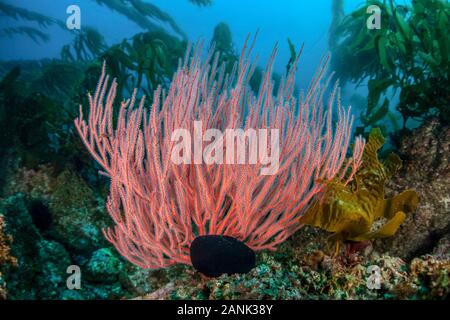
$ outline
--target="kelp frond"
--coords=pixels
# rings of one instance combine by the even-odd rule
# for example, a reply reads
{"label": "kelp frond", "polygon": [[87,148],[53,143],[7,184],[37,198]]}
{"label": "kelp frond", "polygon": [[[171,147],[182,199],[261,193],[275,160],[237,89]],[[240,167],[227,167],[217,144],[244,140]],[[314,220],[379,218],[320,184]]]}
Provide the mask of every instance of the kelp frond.
{"label": "kelp frond", "polygon": [[0,1],[0,13],[16,20],[25,20],[29,21],[36,22],[42,27],[47,27],[58,23],[56,19],[47,16],[42,14],[19,7],[4,3],[3,1]]}
{"label": "kelp frond", "polygon": [[198,6],[208,6],[212,5],[213,1],[214,0],[188,0],[192,3]]}
{"label": "kelp frond", "polygon": [[125,16],[142,28],[149,31],[154,31],[163,30],[160,24],[155,23],[154,20],[168,24],[176,33],[184,38],[187,37],[171,16],[154,5],[150,3],[139,0],[95,0],[99,5],[103,5]]}
{"label": "kelp frond", "polygon": [[10,38],[16,35],[25,35],[32,39],[34,42],[39,43],[45,42],[49,41],[50,37],[47,33],[45,33],[38,29],[32,27],[24,26],[18,26],[20,27],[15,27],[5,28],[0,30],[0,37],[8,37]]}

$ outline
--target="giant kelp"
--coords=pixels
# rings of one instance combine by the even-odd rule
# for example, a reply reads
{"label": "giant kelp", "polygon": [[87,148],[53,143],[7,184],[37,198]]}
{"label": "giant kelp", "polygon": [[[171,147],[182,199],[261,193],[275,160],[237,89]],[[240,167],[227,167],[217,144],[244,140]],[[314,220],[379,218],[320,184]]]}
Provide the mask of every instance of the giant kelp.
{"label": "giant kelp", "polygon": [[[0,37],[12,37],[18,35],[24,35],[30,38],[37,43],[42,43],[50,40],[49,27],[56,26],[63,30],[76,34],[72,42],[63,46],[61,55],[64,60],[73,61],[85,61],[94,59],[107,49],[106,43],[100,32],[93,28],[85,25],[79,30],[68,30],[64,21],[30,10],[0,1],[0,13],[17,21],[31,22],[31,25],[18,25],[0,29]],[[184,32],[170,15],[152,3],[140,0],[126,0],[122,1],[110,0],[91,0],[99,5],[105,6],[121,15],[125,16],[129,20],[133,22],[146,32],[153,32],[161,34],[173,35],[179,38],[185,39],[187,38]],[[190,2],[198,6],[206,6],[212,4],[212,0],[191,0]]]}
{"label": "giant kelp", "polygon": [[[28,37],[38,44],[49,41],[51,37],[48,31],[49,27],[56,26],[65,31],[69,31],[64,21],[30,10],[8,4],[0,1],[0,13],[17,21],[27,22],[30,25],[21,25],[8,27],[0,29],[0,37],[7,37],[11,38],[18,35],[24,35]],[[84,26],[79,30],[72,30],[75,36],[72,42],[63,46],[61,53],[63,59],[72,61],[79,60],[83,61],[95,58],[102,51],[106,48],[105,40],[101,34],[93,28],[88,26]]]}
{"label": "giant kelp", "polygon": [[107,49],[106,41],[102,35],[95,29],[91,27],[84,27],[82,31],[77,31],[75,36],[71,43],[64,45],[61,51],[61,58],[66,61],[74,62],[75,61],[87,61],[92,60],[99,56],[103,52]]}
{"label": "giant kelp", "polygon": [[[11,152],[22,160],[22,165],[34,166],[40,163],[51,162],[61,169],[66,166],[79,166],[81,162],[77,159],[78,145],[72,138],[73,128],[69,119],[73,118],[75,108],[81,103],[85,103],[85,91],[93,86],[92,77],[100,72],[100,62],[106,60],[108,64],[108,70],[123,83],[119,95],[133,87],[138,87],[149,93],[158,85],[164,85],[172,75],[186,46],[181,30],[175,31],[175,35],[170,34],[161,25],[167,21],[174,31],[178,29],[172,18],[155,6],[139,0],[132,2],[132,6],[122,6],[120,1],[96,1],[117,11],[147,30],[117,44],[108,47],[101,33],[92,27],[85,26],[80,30],[73,30],[74,36],[72,41],[62,47],[60,59],[44,59],[36,61],[5,61],[0,64],[0,75],[3,79],[0,84],[0,122],[3,128],[7,143],[0,143],[0,151],[3,157]],[[0,0],[0,13],[18,21],[16,26],[0,30],[0,35],[11,37],[19,33],[27,35],[39,43],[50,39],[49,27],[59,27],[67,30],[64,22],[40,13],[5,3]],[[20,26],[19,21],[27,23],[27,26]]]}
{"label": "giant kelp", "polygon": [[130,94],[135,87],[141,89],[147,94],[151,93],[159,85],[164,85],[168,82],[176,68],[178,63],[178,59],[182,56],[188,43],[162,31],[148,32],[138,33],[130,39],[125,39],[121,42],[112,46],[103,52],[100,56],[100,60],[105,60],[108,66],[108,70],[121,84],[118,91],[120,95],[123,87]]}
{"label": "giant kelp", "polygon": [[169,25],[174,32],[183,37],[187,37],[182,30],[171,16],[152,3],[141,0],[124,0],[120,1],[114,0],[93,0],[100,5],[103,5],[123,15],[143,29],[149,31],[162,31],[166,30],[162,26],[164,23]]}
{"label": "giant kelp", "polygon": [[[379,238],[393,236],[407,215],[415,210],[419,200],[417,193],[412,190],[407,190],[393,197],[385,199],[385,183],[401,166],[401,159],[393,153],[382,163],[378,160],[377,153],[384,143],[384,138],[379,129],[373,129],[371,133],[362,158],[363,163],[350,184],[346,185],[338,181],[329,181],[325,182],[324,196],[321,201],[316,201],[299,221],[304,224],[315,226],[333,233],[330,239],[338,243],[342,240],[347,240],[359,242]],[[338,244],[335,249],[338,250]]]}
{"label": "giant kelp", "polygon": [[[420,120],[431,115],[438,116],[444,122],[450,122],[450,114],[448,106],[449,62],[450,25],[449,20],[450,5],[447,1],[437,0],[417,0],[408,5],[400,5],[391,0],[368,0],[365,4],[339,20],[338,25],[331,26],[330,45],[333,52],[333,68],[343,81],[349,80],[359,83],[368,80],[369,92],[367,106],[361,113],[360,117],[362,124],[360,131],[376,126],[384,128],[383,120],[387,118],[395,122],[395,118],[391,112],[391,102],[387,95],[393,89],[399,92],[399,101],[396,107],[402,116],[404,127],[408,119]],[[381,29],[368,29],[365,24],[369,16],[366,11],[369,5],[377,5],[381,10]]]}
{"label": "giant kelp", "polygon": [[48,16],[23,8],[14,6],[0,1],[0,13],[4,16],[10,17],[15,20],[22,20],[30,22],[34,22],[38,24],[38,28],[31,26],[27,26],[23,25],[21,26],[9,27],[0,29],[0,36],[4,36],[11,37],[18,34],[26,35],[36,42],[44,42],[48,41],[50,37],[47,33],[42,30],[47,28],[50,26],[57,24],[63,25],[62,22]]}
{"label": "giant kelp", "polygon": [[[0,153],[3,157],[11,152],[30,166],[45,162],[51,162],[57,158],[65,141],[63,131],[65,131],[63,127],[68,115],[66,110],[55,100],[46,95],[44,91],[53,82],[49,80],[49,74],[44,73],[35,80],[26,82],[20,79],[21,69],[16,67],[9,72],[0,82],[0,124],[2,128],[3,138],[0,143]],[[61,95],[69,89],[69,84],[65,82],[60,85]]]}
{"label": "giant kelp", "polygon": [[[121,1],[113,0],[91,0],[99,5],[105,6],[124,16],[144,30],[149,31],[156,31],[173,32],[179,36],[186,38],[185,34],[172,17],[157,6],[151,3],[140,0],[125,0]],[[30,10],[0,1],[0,13],[17,21],[26,21],[39,24],[36,26],[19,26],[0,29],[0,36],[12,36],[18,34],[25,34],[36,41],[41,40],[46,42],[49,38],[49,34],[45,31],[49,27],[55,25],[59,26],[62,30],[67,30],[65,22],[61,20]],[[203,6],[212,4],[212,0],[191,0],[192,3],[199,6]],[[164,29],[164,24],[168,25],[171,30]],[[77,33],[83,33],[85,26]]]}

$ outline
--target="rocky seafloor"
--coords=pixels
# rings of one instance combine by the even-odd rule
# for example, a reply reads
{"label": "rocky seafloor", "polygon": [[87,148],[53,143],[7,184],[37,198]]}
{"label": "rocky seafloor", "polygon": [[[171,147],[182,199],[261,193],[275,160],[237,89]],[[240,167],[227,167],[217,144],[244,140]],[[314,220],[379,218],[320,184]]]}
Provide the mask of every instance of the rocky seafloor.
{"label": "rocky seafloor", "polygon": [[[421,197],[417,211],[409,215],[395,236],[388,239],[380,239],[357,250],[344,246],[340,255],[333,257],[327,253],[326,246],[328,233],[309,227],[301,229],[274,252],[263,251],[257,254],[257,267],[247,274],[205,278],[191,267],[180,265],[162,270],[143,270],[125,261],[104,238],[101,229],[112,224],[104,208],[105,195],[93,190],[74,170],[66,169],[56,174],[53,168],[44,165],[34,169],[11,166],[0,201],[0,299],[389,299],[446,299],[450,295],[450,128],[432,120],[402,138],[398,152],[404,162],[403,168],[388,184],[388,192],[393,194],[412,187]],[[67,288],[67,267],[77,264],[81,270],[81,289]],[[374,266],[379,267],[380,287],[374,288],[368,285]]]}

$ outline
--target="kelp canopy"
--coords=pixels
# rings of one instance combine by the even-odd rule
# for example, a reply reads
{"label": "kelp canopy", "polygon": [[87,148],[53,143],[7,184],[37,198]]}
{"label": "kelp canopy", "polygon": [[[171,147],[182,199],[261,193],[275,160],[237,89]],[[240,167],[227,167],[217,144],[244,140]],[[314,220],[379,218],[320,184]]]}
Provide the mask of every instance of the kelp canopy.
{"label": "kelp canopy", "polygon": [[[85,103],[85,93],[94,86],[103,61],[107,62],[109,73],[116,77],[121,85],[119,95],[129,93],[130,88],[138,87],[145,93],[152,92],[157,85],[165,86],[171,77],[177,66],[179,57],[183,55],[186,47],[185,34],[170,15],[147,1],[137,0],[116,1],[112,0],[91,0],[124,16],[143,30],[117,44],[109,45],[99,31],[86,25],[80,30],[71,31],[74,35],[72,41],[62,46],[60,58],[25,61],[1,61],[0,66],[0,122],[4,128],[5,142],[0,144],[0,155],[3,160],[6,154],[13,152],[23,161],[23,165],[33,167],[39,164],[51,162],[56,168],[63,168],[68,165],[80,166],[83,161],[80,155],[79,145],[73,137],[72,119],[80,103]],[[55,27],[67,31],[65,22],[37,12],[0,1],[0,14],[15,20],[13,26],[0,29],[0,37],[26,36],[41,45],[51,39],[50,28]],[[213,1],[190,1],[196,5],[210,5]]]}
{"label": "kelp canopy", "polygon": [[[335,20],[338,24],[330,30],[330,45],[333,52],[333,68],[343,81],[352,81],[358,83],[368,80],[369,93],[366,108],[360,114],[362,125],[358,130],[363,131],[367,128],[377,126],[383,127],[383,120],[390,115],[391,100],[387,95],[391,88],[399,92],[399,101],[395,106],[403,118],[403,126],[411,118],[421,120],[429,116],[436,116],[446,123],[450,123],[449,92],[449,60],[450,26],[449,22],[450,4],[444,0],[415,0],[409,5],[401,5],[391,0],[368,0],[360,8],[342,17],[342,7],[335,3]],[[381,10],[381,28],[370,30],[365,26],[368,15],[366,11],[369,5],[377,5]]]}

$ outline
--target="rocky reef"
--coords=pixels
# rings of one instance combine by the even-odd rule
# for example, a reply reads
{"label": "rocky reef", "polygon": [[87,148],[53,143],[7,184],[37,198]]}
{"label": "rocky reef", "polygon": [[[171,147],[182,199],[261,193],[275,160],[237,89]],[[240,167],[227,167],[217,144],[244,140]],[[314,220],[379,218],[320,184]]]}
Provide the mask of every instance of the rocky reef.
{"label": "rocky reef", "polygon": [[[282,252],[274,254],[265,253],[259,254],[257,267],[247,274],[243,275],[222,276],[218,278],[210,279],[203,278],[198,274],[187,271],[182,278],[174,279],[156,291],[142,297],[138,299],[316,299],[441,299],[448,297],[450,286],[449,278],[450,264],[449,260],[440,260],[433,256],[423,256],[408,263],[397,257],[374,253],[367,256],[355,255],[350,259],[334,259],[318,250],[307,254],[303,252],[299,255],[304,258],[300,260],[291,260],[292,248],[286,248]],[[372,267],[378,265],[381,279],[379,288],[374,288],[369,285]]]}
{"label": "rocky reef", "polygon": [[[403,167],[387,185],[388,193],[394,194],[406,189],[415,189],[421,198],[416,212],[410,214],[393,237],[358,246],[347,244],[339,256],[333,257],[326,248],[328,233],[308,226],[299,231],[274,252],[265,251],[258,254],[256,267],[247,274],[206,278],[192,268],[179,265],[167,269],[143,270],[125,261],[104,238],[101,229],[112,224],[105,210],[105,195],[70,168],[56,173],[51,167],[41,166],[34,169],[16,168],[10,171],[0,204],[0,299],[238,299],[448,299],[450,288],[450,216],[449,181],[450,129],[433,119],[403,138],[398,152],[403,161]],[[81,290],[68,289],[66,282],[70,275],[66,268],[75,264],[81,268]],[[372,283],[374,275],[378,277],[379,283]]]}
{"label": "rocky reef", "polygon": [[15,257],[11,256],[10,249],[10,245],[12,241],[12,237],[8,235],[5,235],[4,230],[4,217],[0,214],[0,299],[5,299],[7,295],[6,284],[3,276],[1,270],[6,268],[8,266],[14,266],[18,263]]}
{"label": "rocky reef", "polygon": [[407,188],[416,190],[420,196],[420,201],[417,210],[408,216],[400,229],[394,237],[376,242],[376,248],[382,252],[388,252],[393,255],[409,260],[424,254],[431,253],[446,259],[450,259],[450,127],[440,123],[437,119],[432,119],[411,133],[404,135],[399,149],[399,153],[404,162],[401,172],[391,179],[387,186],[391,194]]}
{"label": "rocky reef", "polygon": [[[17,182],[9,186],[13,194],[0,200],[0,213],[5,223],[3,232],[9,237],[9,254],[17,258],[15,265],[4,268],[3,286],[6,290],[8,299],[114,299],[145,293],[133,278],[137,274],[147,274],[123,260],[104,239],[101,230],[107,223],[108,215],[103,210],[103,203],[95,197],[93,192],[82,179],[72,172],[64,171],[54,178],[45,166],[36,171],[17,172]],[[69,290],[65,283],[70,275],[67,270],[70,265],[77,265],[82,269],[81,279],[82,285],[80,290]]]}

